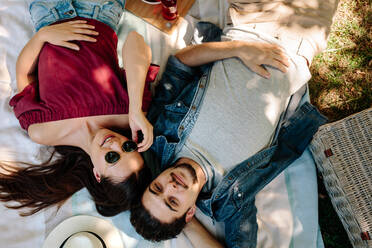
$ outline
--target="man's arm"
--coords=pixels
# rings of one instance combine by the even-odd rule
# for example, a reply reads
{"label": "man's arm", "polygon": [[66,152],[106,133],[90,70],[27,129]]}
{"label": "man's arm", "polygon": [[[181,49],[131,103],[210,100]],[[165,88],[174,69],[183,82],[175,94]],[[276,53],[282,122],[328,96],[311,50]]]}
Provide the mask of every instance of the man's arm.
{"label": "man's arm", "polygon": [[218,242],[206,228],[194,217],[190,222],[188,222],[183,230],[184,233],[188,238],[194,247],[207,248],[223,248],[224,246]]}
{"label": "man's arm", "polygon": [[129,33],[122,50],[123,65],[126,71],[126,75],[129,100],[129,122],[132,133],[132,138],[136,143],[138,140],[138,131],[141,130],[143,134],[143,141],[138,145],[139,149],[138,151],[142,152],[146,150],[151,146],[153,139],[153,128],[146,118],[142,110],[143,95],[146,77],[152,58],[151,48],[146,44],[142,36],[136,32],[134,31]]}
{"label": "man's arm", "polygon": [[267,78],[270,77],[270,73],[262,66],[263,64],[272,66],[277,68],[283,72],[286,72],[289,65],[288,59],[283,49],[279,46],[267,43],[259,42],[233,41],[226,41],[222,42],[210,42],[186,47],[177,52],[175,55],[181,62],[189,66],[198,66],[222,59],[236,57],[240,59],[248,67],[253,71],[262,76]]}
{"label": "man's arm", "polygon": [[73,40],[81,40],[93,42],[97,40],[88,35],[98,35],[98,32],[94,31],[94,26],[86,24],[86,21],[78,20],[44,27],[37,32],[25,46],[18,57],[16,64],[16,76],[18,92],[21,92],[25,87],[36,79],[36,74],[35,70],[39,54],[45,42],[48,42],[52,44],[76,50],[80,50],[77,44],[67,42]]}

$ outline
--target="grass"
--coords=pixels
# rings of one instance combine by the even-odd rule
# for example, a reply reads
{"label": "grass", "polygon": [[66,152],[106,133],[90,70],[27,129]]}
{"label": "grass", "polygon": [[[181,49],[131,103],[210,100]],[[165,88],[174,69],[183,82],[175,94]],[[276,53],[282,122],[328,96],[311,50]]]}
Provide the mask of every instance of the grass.
{"label": "grass", "polygon": [[[309,84],[310,90],[311,102],[318,107],[318,109],[332,121],[338,120],[350,115],[361,111],[372,106],[372,17],[371,4],[370,0],[340,0],[336,14],[335,14],[328,41],[327,49],[321,54],[315,57],[310,69],[313,76]],[[349,248],[351,245],[340,221],[332,206],[322,181],[322,177],[318,175],[319,189],[319,221],[324,242],[326,248]]]}
{"label": "grass", "polygon": [[315,57],[311,67],[311,72],[313,77],[310,83],[311,100],[315,106],[332,121],[338,120],[372,106],[372,32],[371,28],[372,24],[372,14],[370,4],[368,0],[363,1],[359,0],[341,0],[336,13],[328,40],[328,45],[326,50],[321,54]]}

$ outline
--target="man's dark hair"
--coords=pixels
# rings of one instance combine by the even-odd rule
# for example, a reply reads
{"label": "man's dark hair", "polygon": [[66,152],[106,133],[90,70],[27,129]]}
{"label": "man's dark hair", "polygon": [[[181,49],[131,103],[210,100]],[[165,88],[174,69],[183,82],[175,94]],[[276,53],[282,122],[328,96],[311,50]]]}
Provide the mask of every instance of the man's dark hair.
{"label": "man's dark hair", "polygon": [[135,227],[136,231],[146,239],[151,241],[155,241],[157,242],[174,238],[182,231],[186,224],[186,220],[185,220],[187,212],[182,216],[171,223],[163,223],[150,214],[149,212],[143,205],[140,197],[136,203],[131,206],[131,214],[130,218],[131,224]]}

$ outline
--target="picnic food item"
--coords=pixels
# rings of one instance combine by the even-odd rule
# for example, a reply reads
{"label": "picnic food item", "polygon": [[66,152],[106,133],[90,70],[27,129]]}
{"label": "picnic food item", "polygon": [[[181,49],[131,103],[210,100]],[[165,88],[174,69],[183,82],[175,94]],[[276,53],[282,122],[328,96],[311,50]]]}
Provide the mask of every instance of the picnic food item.
{"label": "picnic food item", "polygon": [[176,19],[178,15],[177,6],[177,0],[161,0],[162,6],[162,14],[164,18],[168,20],[172,20]]}
{"label": "picnic food item", "polygon": [[162,2],[159,0],[142,0],[144,3],[156,5],[156,4],[160,4]]}

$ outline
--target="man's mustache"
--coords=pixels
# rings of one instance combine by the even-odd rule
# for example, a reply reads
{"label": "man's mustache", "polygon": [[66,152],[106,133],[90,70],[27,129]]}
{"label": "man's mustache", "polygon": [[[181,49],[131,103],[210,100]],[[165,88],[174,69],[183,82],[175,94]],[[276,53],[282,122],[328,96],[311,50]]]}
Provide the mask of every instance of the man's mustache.
{"label": "man's mustache", "polygon": [[187,169],[190,173],[192,177],[193,182],[194,184],[199,181],[198,180],[197,175],[195,169],[189,164],[185,163],[182,163],[175,165],[174,168],[183,168]]}

